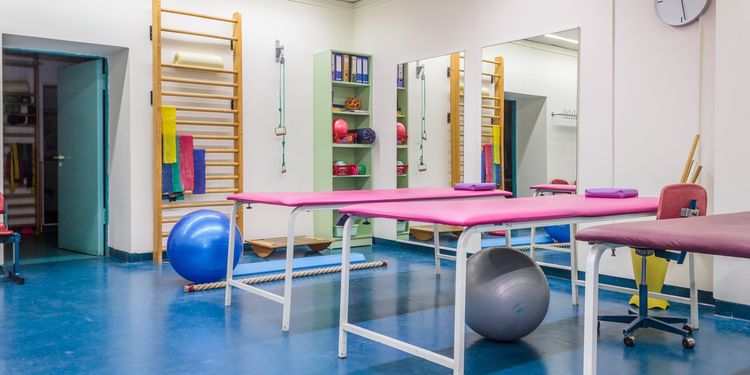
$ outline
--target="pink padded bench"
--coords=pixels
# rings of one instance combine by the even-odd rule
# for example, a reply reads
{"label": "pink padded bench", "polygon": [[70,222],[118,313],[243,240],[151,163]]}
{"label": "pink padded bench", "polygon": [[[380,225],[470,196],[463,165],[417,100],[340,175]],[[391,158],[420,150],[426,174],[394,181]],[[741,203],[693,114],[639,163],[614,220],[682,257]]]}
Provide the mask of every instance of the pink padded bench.
{"label": "pink padded bench", "polygon": [[[584,374],[590,375],[596,373],[597,361],[597,331],[599,275],[599,265],[602,254],[609,249],[614,250],[619,247],[634,247],[658,250],[676,249],[688,252],[743,258],[750,258],[750,212],[684,218],[604,225],[584,229],[577,233],[578,240],[595,244],[588,256],[586,268],[584,322]],[[697,317],[697,291],[694,283],[691,283],[691,316]]]}
{"label": "pink padded bench", "polygon": [[[573,235],[577,224],[583,223],[650,216],[655,215],[658,204],[658,198],[627,198],[623,199],[589,198],[577,195],[550,195],[544,196],[500,200],[412,202],[408,204],[388,203],[358,204],[341,208],[339,212],[351,215],[344,226],[342,260],[339,337],[339,358],[345,358],[347,354],[347,333],[355,334],[392,347],[452,369],[455,374],[462,374],[464,369],[464,351],[466,280],[466,269],[467,253],[478,250],[479,241],[471,240],[477,235],[490,231],[528,228],[538,226],[570,224]],[[453,358],[395,339],[348,322],[349,304],[349,260],[351,248],[351,235],[352,223],[360,217],[385,218],[461,226],[466,227],[459,238],[456,254],[454,337]],[[577,305],[577,257],[574,239],[571,245],[571,275],[573,303]]]}
{"label": "pink padded bench", "polygon": [[[274,294],[262,289],[234,281],[232,273],[233,246],[228,246],[228,262],[225,292],[225,306],[231,306],[232,286],[282,304],[282,331],[289,331],[291,307],[292,264],[294,247],[296,216],[302,212],[306,212],[337,209],[347,205],[358,203],[395,202],[402,206],[407,206],[403,202],[441,200],[461,200],[512,196],[510,192],[499,190],[476,191],[454,190],[450,188],[404,188],[402,189],[356,190],[347,190],[328,192],[274,192],[240,193],[227,196],[228,200],[234,201],[230,218],[230,228],[234,228],[238,209],[244,205],[264,204],[278,206],[293,207],[288,219],[284,290],[283,295]],[[234,230],[229,230],[229,245],[234,243]]]}

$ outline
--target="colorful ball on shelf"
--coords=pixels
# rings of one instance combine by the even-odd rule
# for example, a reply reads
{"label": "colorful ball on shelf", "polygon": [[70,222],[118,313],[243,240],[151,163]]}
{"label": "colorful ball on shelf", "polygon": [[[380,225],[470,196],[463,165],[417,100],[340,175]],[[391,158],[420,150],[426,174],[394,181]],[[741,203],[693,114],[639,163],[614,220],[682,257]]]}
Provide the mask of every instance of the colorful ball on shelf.
{"label": "colorful ball on shelf", "polygon": [[397,122],[396,127],[397,127],[396,132],[397,130],[397,140],[399,144],[400,144],[404,143],[407,137],[407,130],[404,124],[400,122]]}
{"label": "colorful ball on shelf", "polygon": [[375,142],[376,138],[376,134],[374,130],[370,128],[362,128],[364,129],[359,129],[356,131],[357,139],[357,143],[366,144],[372,144]]}
{"label": "colorful ball on shelf", "polygon": [[341,118],[338,118],[333,121],[333,136],[337,139],[344,137],[348,132],[349,127],[347,121]]}
{"label": "colorful ball on shelf", "polygon": [[362,106],[361,100],[357,97],[350,97],[345,100],[344,105],[345,109],[348,110],[360,110]]}

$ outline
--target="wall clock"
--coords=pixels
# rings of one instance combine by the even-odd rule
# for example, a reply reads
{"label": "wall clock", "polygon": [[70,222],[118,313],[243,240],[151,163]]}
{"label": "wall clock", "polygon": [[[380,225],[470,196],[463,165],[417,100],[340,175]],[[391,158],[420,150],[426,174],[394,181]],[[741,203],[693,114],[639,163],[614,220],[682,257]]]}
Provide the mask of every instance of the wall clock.
{"label": "wall clock", "polygon": [[682,26],[687,25],[697,20],[706,10],[710,4],[710,0],[655,0],[655,9],[658,16],[666,23],[672,26]]}

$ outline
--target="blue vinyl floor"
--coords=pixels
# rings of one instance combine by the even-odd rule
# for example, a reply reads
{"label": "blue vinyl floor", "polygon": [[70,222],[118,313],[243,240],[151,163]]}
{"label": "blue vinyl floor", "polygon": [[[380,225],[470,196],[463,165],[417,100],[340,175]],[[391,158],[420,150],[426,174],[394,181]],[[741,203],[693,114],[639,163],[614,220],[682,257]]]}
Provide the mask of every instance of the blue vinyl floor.
{"label": "blue vinyl floor", "polygon": [[[295,280],[291,333],[280,332],[281,305],[236,290],[232,308],[223,307],[223,290],[183,293],[184,281],[166,264],[160,266],[148,263],[127,264],[104,258],[28,265],[24,269],[27,285],[0,284],[0,373],[39,374],[429,374],[449,374],[447,369],[378,344],[350,335],[348,359],[337,359],[339,273]],[[453,292],[453,263],[443,261],[443,275],[435,277],[431,253],[378,246],[356,249],[370,259],[389,260],[389,267],[352,272],[350,319],[383,333],[450,355],[452,350]],[[623,347],[620,324],[603,324],[600,339],[599,361],[601,374],[730,374],[750,371],[750,322],[714,316],[711,308],[701,307],[701,330],[696,333],[697,345],[694,351],[682,349],[679,337],[646,330],[639,333],[636,348]],[[515,343],[494,343],[468,331],[466,367],[467,374],[572,374],[581,372],[582,348],[582,307],[571,307],[569,281],[550,277],[551,307],[543,324],[529,336]],[[628,296],[603,291],[601,299],[602,313],[624,313]],[[687,315],[686,306],[674,304],[671,313]],[[281,282],[267,284],[268,291],[281,292]],[[247,255],[245,261],[258,259]]]}

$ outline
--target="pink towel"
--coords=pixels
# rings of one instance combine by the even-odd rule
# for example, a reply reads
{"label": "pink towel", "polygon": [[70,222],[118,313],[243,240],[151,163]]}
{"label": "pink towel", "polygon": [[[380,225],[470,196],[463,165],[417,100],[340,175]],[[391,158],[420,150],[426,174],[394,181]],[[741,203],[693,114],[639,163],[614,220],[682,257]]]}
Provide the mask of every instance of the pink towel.
{"label": "pink towel", "polygon": [[194,170],[193,147],[193,137],[190,135],[179,135],[179,146],[180,168],[180,175],[184,190],[188,190],[190,191],[194,190]]}
{"label": "pink towel", "polygon": [[485,182],[494,182],[493,173],[493,149],[492,144],[483,144],[483,151],[485,163],[484,162],[485,176]]}

